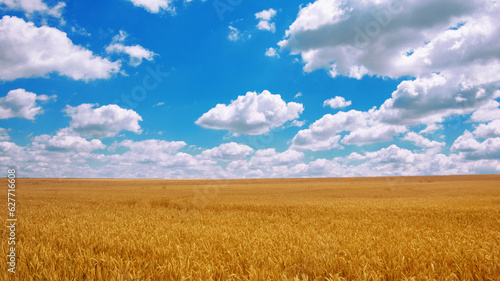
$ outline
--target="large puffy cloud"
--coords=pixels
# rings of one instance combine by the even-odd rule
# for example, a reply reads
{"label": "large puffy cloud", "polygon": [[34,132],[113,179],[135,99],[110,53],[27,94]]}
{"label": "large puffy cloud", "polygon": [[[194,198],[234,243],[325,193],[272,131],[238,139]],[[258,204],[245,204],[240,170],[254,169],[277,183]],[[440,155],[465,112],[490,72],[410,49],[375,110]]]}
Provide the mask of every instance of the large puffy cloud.
{"label": "large puffy cloud", "polygon": [[[484,122],[491,121],[496,119],[500,119],[500,104],[497,100],[492,99],[480,107],[475,111],[473,113],[471,117],[472,120],[478,122]],[[496,94],[499,96],[500,98],[500,95]]]}
{"label": "large puffy cloud", "polygon": [[142,7],[151,13],[158,13],[161,11],[165,10],[170,12],[174,12],[175,10],[171,5],[172,0],[128,0],[131,1],[135,6]]}
{"label": "large puffy cloud", "polygon": [[355,145],[360,146],[373,143],[385,142],[392,141],[394,138],[396,136],[407,131],[407,129],[405,126],[393,125],[381,124],[377,124],[370,127],[359,128],[351,132],[343,138],[341,142],[348,145]]}
{"label": "large puffy cloud", "polygon": [[133,66],[137,66],[141,64],[143,59],[150,61],[152,61],[156,53],[150,51],[139,45],[130,46],[126,46],[120,43],[114,43],[105,48],[108,53],[124,53],[130,56],[130,64]]}
{"label": "large puffy cloud", "polygon": [[107,59],[95,55],[90,51],[80,46],[74,45],[64,32],[58,30],[47,26],[37,27],[31,22],[26,22],[22,19],[16,17],[4,16],[0,21],[0,64],[3,66],[0,69],[0,80],[13,80],[18,78],[43,77],[54,72],[64,75],[76,80],[86,80],[108,78],[113,74],[118,72],[120,68],[120,62],[112,62]]}
{"label": "large puffy cloud", "polygon": [[142,117],[133,110],[120,108],[118,105],[111,104],[95,108],[96,104],[82,104],[76,107],[67,106],[65,111],[71,118],[70,129],[84,137],[99,138],[111,137],[116,136],[121,130],[131,131],[137,133],[141,133],[141,129],[138,122],[142,121]]}
{"label": "large puffy cloud", "polygon": [[[301,9],[295,21],[286,32],[286,39],[279,43],[283,47],[290,48],[293,53],[300,54],[305,64],[304,69],[310,71],[320,68],[330,68],[333,76],[342,75],[359,78],[367,74],[394,77],[409,76],[418,76],[422,74],[440,71],[466,71],[471,64],[478,67],[486,65],[498,67],[498,58],[496,51],[500,45],[500,28],[495,24],[499,6],[495,1],[485,0],[472,2],[448,0],[444,1],[420,0],[392,1],[332,0],[319,0]],[[499,77],[487,67],[479,73],[469,72],[474,77],[480,77],[486,73]]]}
{"label": "large puffy cloud", "polygon": [[339,112],[334,115],[328,113],[318,120],[311,124],[309,128],[299,131],[293,139],[291,148],[303,150],[305,149],[314,151],[325,150],[341,146],[338,143],[341,137],[337,134],[343,131],[353,131],[360,127],[366,127],[368,118],[367,114],[360,111],[353,110],[346,112]]}
{"label": "large puffy cloud", "polygon": [[[485,138],[500,137],[500,119],[497,119],[487,124],[479,124],[477,128],[474,130],[473,134],[480,138]],[[500,114],[499,117],[500,118]]]}
{"label": "large puffy cloud", "polygon": [[[373,118],[374,111],[372,110],[365,112],[355,110],[351,110],[347,112],[339,112],[334,115],[328,113],[315,122],[307,129],[299,131],[292,140],[291,149],[319,151],[322,150],[328,150],[334,148],[342,148],[339,142],[348,145],[356,145],[360,146],[373,143],[391,141],[396,136],[407,131],[407,127],[400,125],[395,125],[382,123]],[[350,132],[342,138],[339,134],[345,131]]]}
{"label": "large puffy cloud", "polygon": [[491,138],[487,139],[483,142],[480,142],[475,139],[473,134],[469,131],[465,131],[463,135],[458,138],[453,144],[450,150],[460,152],[460,155],[466,159],[473,160],[496,159],[500,159],[500,138]]}
{"label": "large puffy cloud", "polygon": [[500,84],[495,82],[478,85],[471,84],[464,80],[464,78],[449,74],[432,74],[426,77],[421,77],[411,81],[403,81],[398,85],[397,90],[392,93],[392,97],[384,102],[378,110],[374,112],[374,118],[387,123],[411,125],[425,124],[430,125],[441,122],[447,116],[468,114],[487,104],[491,99],[497,95],[497,91]]}
{"label": "large puffy cloud", "polygon": [[[408,0],[402,1],[319,0],[301,8],[296,19],[287,30],[285,39],[278,44],[282,47],[290,49],[293,54],[301,54],[306,72],[321,68],[328,69],[332,77],[342,75],[359,79],[366,75],[372,75],[397,78],[410,76],[409,80],[403,81],[387,100],[378,108],[363,112],[366,124],[353,129],[345,128],[349,133],[340,143],[362,145],[374,142],[386,141],[414,126],[423,124],[428,127],[421,132],[431,132],[442,127],[440,123],[450,116],[472,114],[472,120],[478,122],[494,121],[499,113],[498,104],[500,81],[500,57],[497,51],[500,46],[500,27],[495,23],[500,7],[496,1],[485,0],[472,2],[454,1]],[[330,149],[338,146],[338,130],[324,126],[317,128],[299,131],[291,147],[316,150]],[[325,115],[317,123],[333,118]]]}
{"label": "large puffy cloud", "polygon": [[257,135],[267,133],[272,129],[292,120],[297,119],[302,112],[304,108],[302,104],[291,102],[287,103],[283,101],[280,95],[274,95],[266,90],[259,94],[253,92],[249,92],[244,96],[240,96],[228,105],[223,104],[219,104],[200,117],[195,123],[200,126],[206,128],[231,131],[235,134]]}
{"label": "large puffy cloud", "polygon": [[5,119],[18,117],[19,118],[23,118],[33,120],[36,115],[43,113],[42,107],[37,106],[37,101],[45,101],[49,99],[49,97],[45,95],[36,95],[35,93],[29,92],[23,89],[10,90],[5,97],[0,97],[0,119]]}
{"label": "large puffy cloud", "polygon": [[233,142],[228,143],[224,143],[217,147],[203,151],[201,155],[203,158],[220,160],[227,161],[237,160],[242,159],[251,154],[254,150],[250,147],[246,145]]}

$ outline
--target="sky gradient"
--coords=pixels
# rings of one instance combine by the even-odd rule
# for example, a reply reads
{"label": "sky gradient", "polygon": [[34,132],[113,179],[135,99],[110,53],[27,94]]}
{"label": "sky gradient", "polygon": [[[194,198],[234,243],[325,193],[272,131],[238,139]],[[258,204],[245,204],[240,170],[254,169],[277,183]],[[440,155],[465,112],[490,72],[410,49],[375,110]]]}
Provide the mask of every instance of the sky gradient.
{"label": "sky gradient", "polygon": [[2,169],[17,168],[19,177],[149,178],[359,177],[366,176],[477,174],[500,173],[500,43],[499,4],[492,0],[467,1],[391,0],[248,1],[242,0],[124,0],[90,1],[0,0],[0,156]]}

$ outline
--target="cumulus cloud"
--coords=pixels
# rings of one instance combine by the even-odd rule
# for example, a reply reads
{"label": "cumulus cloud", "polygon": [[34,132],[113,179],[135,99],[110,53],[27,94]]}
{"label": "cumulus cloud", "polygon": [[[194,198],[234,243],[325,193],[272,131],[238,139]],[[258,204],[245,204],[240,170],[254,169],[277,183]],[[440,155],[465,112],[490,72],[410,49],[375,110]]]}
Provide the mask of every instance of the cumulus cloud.
{"label": "cumulus cloud", "polygon": [[341,147],[339,143],[341,136],[336,134],[345,131],[353,131],[360,127],[364,128],[367,126],[368,118],[367,114],[360,111],[353,110],[346,112],[339,112],[334,115],[328,113],[308,127],[310,128],[299,131],[293,139],[291,147],[292,149],[317,151],[322,150],[327,150],[338,147]]}
{"label": "cumulus cloud", "polygon": [[416,146],[429,149],[439,149],[444,146],[447,145],[443,142],[432,141],[414,132],[409,132],[402,140],[410,141],[411,142]]}
{"label": "cumulus cloud", "polygon": [[266,50],[265,55],[271,57],[279,57],[279,55],[276,50],[276,49],[271,47],[267,49]]}
{"label": "cumulus cloud", "polygon": [[489,138],[482,142],[475,139],[474,135],[470,132],[466,130],[463,135],[458,138],[452,145],[451,150],[460,152],[460,155],[469,160],[499,159],[500,159],[500,138]]}
{"label": "cumulus cloud", "polygon": [[394,137],[398,135],[407,131],[407,128],[404,126],[394,125],[380,124],[376,124],[376,125],[368,127],[359,128],[351,132],[342,139],[341,143],[349,145],[355,145],[360,146],[375,143],[386,142],[394,140]]}
{"label": "cumulus cloud", "polygon": [[375,118],[387,123],[412,125],[425,124],[430,125],[436,123],[442,122],[446,116],[469,114],[487,104],[496,93],[499,86],[499,83],[489,83],[478,85],[471,85],[461,77],[449,74],[431,74],[430,76],[418,78],[414,80],[401,82],[398,86],[396,91],[392,92],[392,97],[384,102],[378,111],[374,112]]}
{"label": "cumulus cloud", "polygon": [[283,125],[285,122],[297,119],[302,112],[304,108],[302,104],[291,102],[287,103],[282,99],[280,95],[274,95],[265,89],[260,95],[255,92],[249,92],[244,96],[240,96],[228,105],[223,104],[219,104],[201,116],[195,123],[200,126],[206,128],[231,131],[235,135],[239,134],[256,135],[264,134],[268,132],[272,129]]}
{"label": "cumulus cloud", "polygon": [[344,97],[336,96],[336,97],[331,99],[325,100],[323,106],[329,106],[333,109],[338,108],[342,108],[350,106],[353,103],[350,101],[346,101]]}
{"label": "cumulus cloud", "polygon": [[140,125],[137,123],[142,120],[141,116],[134,111],[121,108],[117,105],[107,105],[95,108],[97,104],[82,104],[76,107],[67,106],[65,111],[71,118],[70,129],[84,137],[93,138],[103,138],[116,136],[121,130],[131,131],[140,134],[141,130]]}
{"label": "cumulus cloud", "polygon": [[488,101],[488,102],[481,106],[475,111],[473,113],[471,117],[472,120],[476,122],[484,122],[491,121],[496,119],[500,119],[500,103],[493,99]]}
{"label": "cumulus cloud", "polygon": [[201,154],[201,157],[209,159],[213,159],[227,161],[239,160],[244,158],[253,153],[254,151],[252,148],[246,145],[240,144],[233,142],[228,143],[224,143],[217,147],[203,151]]}
{"label": "cumulus cloud", "polygon": [[153,13],[158,13],[161,11],[167,11],[173,13],[175,12],[175,9],[171,5],[172,0],[128,0],[130,1],[136,6],[141,7],[147,10],[148,12]]}
{"label": "cumulus cloud", "polygon": [[[473,134],[478,137],[481,138],[485,138],[500,137],[500,119],[497,119],[487,124],[479,124],[477,128],[474,130]],[[500,114],[499,117],[500,118]]]}
{"label": "cumulus cloud", "polygon": [[17,10],[22,10],[27,12],[25,13],[31,14],[35,12],[38,12],[50,15],[56,17],[61,18],[62,10],[67,4],[63,2],[58,2],[54,7],[50,8],[43,2],[40,0],[0,0],[0,4],[4,5],[10,9]]}
{"label": "cumulus cloud", "polygon": [[4,16],[0,21],[0,63],[2,67],[0,70],[0,80],[12,80],[20,78],[43,77],[55,72],[73,79],[78,80],[104,79],[119,71],[120,67],[120,62],[113,62],[95,55],[90,51],[80,46],[74,45],[64,32],[58,30],[47,26],[37,27],[31,22],[26,22],[22,19],[16,17]]}
{"label": "cumulus cloud", "polygon": [[68,152],[70,151],[75,152],[89,152],[100,149],[104,149],[106,147],[99,139],[94,139],[89,141],[76,134],[69,129],[66,128],[59,131],[56,135],[52,136],[46,135],[46,134],[35,137],[34,142],[34,146],[51,151]]}
{"label": "cumulus cloud", "polygon": [[272,19],[276,14],[277,13],[274,9],[270,8],[272,9],[264,10],[255,14],[256,19],[258,19],[259,23],[257,24],[257,28],[261,30],[265,30],[270,31],[274,33],[275,31],[275,23],[270,21],[272,20]]}
{"label": "cumulus cloud", "polygon": [[0,97],[0,119],[16,118],[23,118],[33,120],[36,115],[43,113],[42,107],[37,105],[37,101],[46,101],[52,98],[45,95],[36,95],[35,93],[29,92],[23,89],[10,90],[5,97]]}
{"label": "cumulus cloud", "polygon": [[150,61],[152,61],[157,54],[151,51],[150,51],[139,45],[130,46],[126,46],[120,43],[115,43],[106,47],[106,52],[111,53],[123,53],[129,55],[130,59],[129,64],[135,67],[141,64],[143,59]]}
{"label": "cumulus cloud", "polygon": [[[294,54],[300,54],[305,64],[304,71],[310,71],[320,68],[332,69],[334,74],[358,78],[367,75],[376,75],[393,77],[412,76],[441,71],[461,72],[467,70],[466,66],[498,66],[497,57],[494,51],[500,45],[498,25],[494,24],[499,8],[498,4],[488,0],[470,2],[418,0],[398,1],[318,0],[301,9],[296,19],[286,31],[286,38],[279,45],[291,49]],[[491,76],[497,76],[487,67],[480,74],[469,71],[475,78],[487,73]]]}

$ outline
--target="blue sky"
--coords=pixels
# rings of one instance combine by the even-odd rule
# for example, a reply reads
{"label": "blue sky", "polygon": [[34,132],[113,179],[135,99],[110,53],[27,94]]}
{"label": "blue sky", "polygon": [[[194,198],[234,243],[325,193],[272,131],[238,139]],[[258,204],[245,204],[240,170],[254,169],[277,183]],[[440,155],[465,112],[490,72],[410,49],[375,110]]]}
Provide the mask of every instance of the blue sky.
{"label": "blue sky", "polygon": [[125,0],[95,1],[0,0],[0,156],[3,168],[16,167],[20,176],[33,177],[188,178],[318,177],[500,173],[500,27],[496,18],[500,8],[495,1],[392,1],[319,0],[311,2],[295,1],[194,0]]}

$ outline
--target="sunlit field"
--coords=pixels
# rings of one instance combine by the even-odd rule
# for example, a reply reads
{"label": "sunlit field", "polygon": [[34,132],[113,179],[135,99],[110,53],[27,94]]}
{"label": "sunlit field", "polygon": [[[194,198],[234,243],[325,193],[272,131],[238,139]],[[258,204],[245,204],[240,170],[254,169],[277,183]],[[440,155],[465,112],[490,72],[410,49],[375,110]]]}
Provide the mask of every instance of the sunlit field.
{"label": "sunlit field", "polygon": [[[101,180],[54,179],[20,179],[17,183],[18,251],[17,280],[435,280],[500,280],[500,175],[485,176],[331,179],[226,180],[215,181],[195,180]],[[3,261],[0,279],[8,281],[12,277]],[[2,247],[3,257],[7,255],[8,244],[3,240]],[[8,229],[3,227],[1,236],[8,237]],[[7,202],[6,191],[1,193],[3,202]]]}

